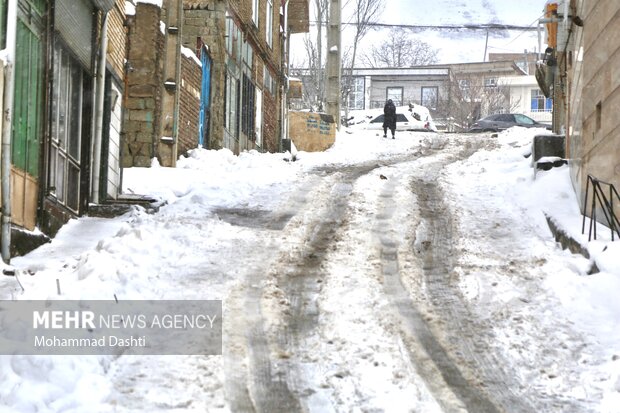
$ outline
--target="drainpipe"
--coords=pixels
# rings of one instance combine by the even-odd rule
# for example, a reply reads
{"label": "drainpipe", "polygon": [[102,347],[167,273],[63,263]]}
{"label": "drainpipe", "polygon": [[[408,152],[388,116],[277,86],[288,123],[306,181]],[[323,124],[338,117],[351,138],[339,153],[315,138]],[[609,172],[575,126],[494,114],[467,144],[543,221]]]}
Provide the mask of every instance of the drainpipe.
{"label": "drainpipe", "polygon": [[105,91],[105,79],[106,59],[107,43],[108,45],[107,28],[108,12],[104,12],[102,24],[101,47],[97,71],[96,101],[95,114],[95,132],[93,148],[93,165],[91,199],[94,204],[99,204],[100,200],[100,182],[101,156],[101,152],[103,129],[103,114]]}
{"label": "drainpipe", "polygon": [[4,109],[4,115],[2,133],[2,151],[0,157],[1,185],[0,189],[2,198],[2,214],[0,226],[0,250],[3,261],[8,264],[10,260],[11,228],[11,204],[10,181],[11,159],[11,141],[12,121],[15,79],[14,74],[16,40],[17,18],[17,0],[9,0],[7,12],[7,27],[5,57],[6,61],[5,74],[5,84],[3,101]]}
{"label": "drainpipe", "polygon": [[[282,105],[282,136],[280,141],[282,144],[282,139],[290,139],[289,132],[288,112],[289,100],[289,85],[288,85],[290,74],[290,31],[288,23],[289,4],[289,0],[286,0],[284,7],[284,29],[285,43],[284,47],[286,70],[286,83],[283,84]],[[292,152],[292,140],[290,151]]]}

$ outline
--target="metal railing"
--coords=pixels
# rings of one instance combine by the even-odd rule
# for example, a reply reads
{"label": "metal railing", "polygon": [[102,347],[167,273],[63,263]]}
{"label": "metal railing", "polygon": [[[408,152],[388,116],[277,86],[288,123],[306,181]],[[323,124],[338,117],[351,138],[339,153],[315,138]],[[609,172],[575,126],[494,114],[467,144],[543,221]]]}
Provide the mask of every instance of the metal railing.
{"label": "metal railing", "polygon": [[[591,241],[593,235],[595,240],[597,239],[596,228],[597,219],[595,218],[599,206],[611,231],[611,240],[614,241],[615,233],[620,240],[620,223],[614,211],[614,199],[620,203],[620,196],[615,188],[613,184],[602,181],[588,174],[584,202],[582,228],[582,234],[585,234],[585,224],[590,186],[592,186],[591,217],[589,228],[589,236],[588,241]],[[608,191],[605,191],[602,186],[607,186]]]}

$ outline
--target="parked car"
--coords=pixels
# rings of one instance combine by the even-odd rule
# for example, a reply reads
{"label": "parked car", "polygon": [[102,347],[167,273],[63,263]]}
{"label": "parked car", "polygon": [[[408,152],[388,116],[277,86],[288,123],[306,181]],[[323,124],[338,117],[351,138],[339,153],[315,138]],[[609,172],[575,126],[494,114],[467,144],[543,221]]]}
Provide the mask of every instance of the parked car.
{"label": "parked car", "polygon": [[550,125],[538,122],[522,114],[494,114],[481,119],[472,124],[472,125],[467,132],[499,132],[514,126],[517,126],[529,128],[535,127],[551,129]]}
{"label": "parked car", "polygon": [[[399,131],[429,131],[436,132],[437,129],[428,111],[425,107],[416,104],[413,108],[402,106],[397,107],[396,130]],[[375,130],[383,130],[383,126],[384,116],[382,111],[368,116],[368,121],[366,129]]]}

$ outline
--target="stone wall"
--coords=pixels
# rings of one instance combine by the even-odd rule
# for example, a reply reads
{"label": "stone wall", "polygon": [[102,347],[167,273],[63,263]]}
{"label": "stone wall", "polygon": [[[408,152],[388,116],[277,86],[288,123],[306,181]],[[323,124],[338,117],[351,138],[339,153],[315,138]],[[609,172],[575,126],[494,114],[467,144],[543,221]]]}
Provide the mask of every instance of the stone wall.
{"label": "stone wall", "polygon": [[159,131],[161,106],[162,62],[164,35],[160,30],[161,9],[155,5],[139,2],[136,6],[136,15],[129,20],[129,33],[127,87],[125,94],[124,132],[122,148],[122,167],[129,167],[135,166],[144,167],[150,166],[151,160],[158,152],[157,148],[158,142],[157,136]]}
{"label": "stone wall", "polygon": [[224,128],[226,55],[225,44],[225,21],[226,1],[184,1],[184,16],[182,45],[196,51],[199,38],[208,48],[209,54],[212,60],[211,71],[211,100],[209,134],[209,149],[219,149],[223,147]]}

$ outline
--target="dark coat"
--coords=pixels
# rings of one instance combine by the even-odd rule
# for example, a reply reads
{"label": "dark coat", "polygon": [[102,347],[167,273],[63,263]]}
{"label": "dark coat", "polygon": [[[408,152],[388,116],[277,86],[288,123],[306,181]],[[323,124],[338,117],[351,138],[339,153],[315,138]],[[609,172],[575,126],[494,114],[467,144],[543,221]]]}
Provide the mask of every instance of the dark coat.
{"label": "dark coat", "polygon": [[396,109],[394,103],[389,99],[384,106],[384,120],[383,127],[392,130],[396,130]]}

